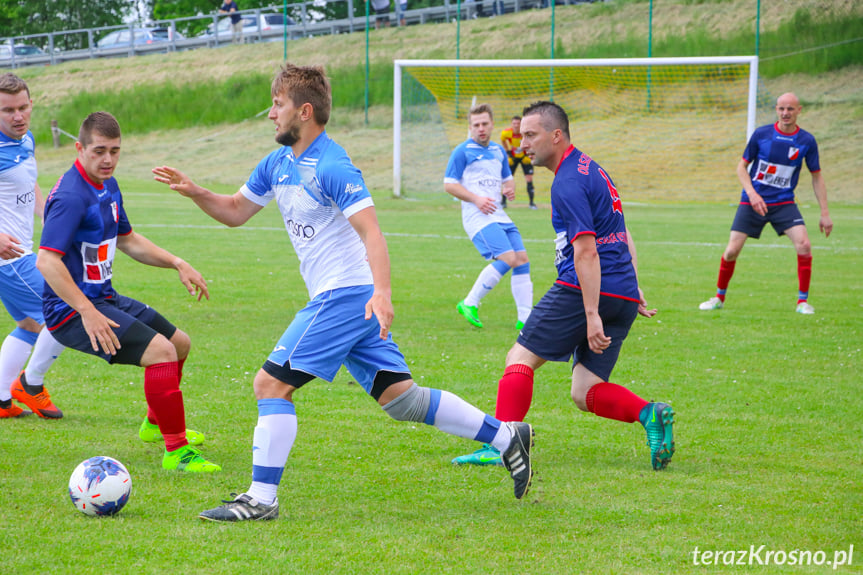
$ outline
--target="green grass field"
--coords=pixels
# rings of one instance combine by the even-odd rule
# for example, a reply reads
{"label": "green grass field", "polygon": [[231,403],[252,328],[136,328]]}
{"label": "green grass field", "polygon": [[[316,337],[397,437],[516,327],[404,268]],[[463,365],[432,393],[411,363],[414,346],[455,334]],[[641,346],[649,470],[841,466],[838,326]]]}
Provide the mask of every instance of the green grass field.
{"label": "green grass field", "polygon": [[[190,261],[209,280],[212,300],[199,303],[187,295],[172,271],[148,268],[118,255],[114,283],[120,292],[151,304],[193,337],[183,383],[188,426],[207,433],[206,455],[223,466],[223,472],[203,478],[162,471],[159,447],[140,443],[136,431],[145,410],[142,369],[109,365],[78,352],[64,352],[47,378],[49,389],[66,416],[58,422],[31,418],[0,423],[0,541],[4,550],[2,573],[405,573],[827,573],[833,566],[693,565],[693,551],[750,549],[824,551],[827,560],[854,544],[853,564],[836,572],[863,572],[862,399],[860,395],[863,207],[834,205],[835,232],[828,240],[817,234],[817,205],[804,203],[815,255],[811,299],[815,316],[795,315],[796,265],[791,243],[768,232],[744,251],[721,313],[698,312],[697,304],[713,294],[719,258],[733,213],[731,205],[659,204],[626,205],[627,220],[638,245],[641,283],[658,316],[636,321],[612,378],[646,398],[671,402],[677,412],[677,453],[667,472],[652,472],[642,429],[578,412],[569,398],[568,365],[548,364],[538,372],[530,421],[536,428],[535,481],[529,497],[516,502],[508,475],[501,469],[452,468],[448,460],[476,446],[423,426],[393,422],[342,371],[333,383],[312,382],[295,397],[301,430],[280,487],[281,517],[277,522],[217,526],[197,519],[198,512],[249,486],[252,432],[257,415],[251,384],[254,373],[307,295],[278,212],[270,206],[243,228],[227,230],[157,184],[120,178],[135,230]],[[396,317],[393,331],[419,383],[452,391],[491,412],[506,352],[515,338],[515,312],[506,279],[484,302],[482,331],[471,327],[453,311],[483,264],[462,232],[457,204],[441,196],[417,201],[390,200],[383,193],[375,199],[391,253]],[[116,518],[92,519],[75,512],[66,492],[67,479],[79,461],[97,454],[111,455],[126,464],[135,482],[129,505]],[[522,196],[510,213],[526,238],[537,300],[555,278],[548,210],[528,211]]]}

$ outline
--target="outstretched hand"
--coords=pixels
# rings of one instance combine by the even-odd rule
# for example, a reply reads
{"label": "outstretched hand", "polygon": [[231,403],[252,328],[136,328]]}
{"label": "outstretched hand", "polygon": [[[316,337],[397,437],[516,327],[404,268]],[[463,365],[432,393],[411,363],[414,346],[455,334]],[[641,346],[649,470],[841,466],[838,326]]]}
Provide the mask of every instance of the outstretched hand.
{"label": "outstretched hand", "polygon": [[204,296],[208,300],[210,299],[206,281],[200,273],[184,260],[177,269],[179,274],[180,280],[191,295],[196,296],[199,302]]}
{"label": "outstretched hand", "polygon": [[182,172],[174,168],[167,166],[161,166],[151,169],[154,175],[154,179],[159,182],[168,185],[172,190],[176,191],[182,195],[187,197],[191,196],[198,186],[187,176]]}

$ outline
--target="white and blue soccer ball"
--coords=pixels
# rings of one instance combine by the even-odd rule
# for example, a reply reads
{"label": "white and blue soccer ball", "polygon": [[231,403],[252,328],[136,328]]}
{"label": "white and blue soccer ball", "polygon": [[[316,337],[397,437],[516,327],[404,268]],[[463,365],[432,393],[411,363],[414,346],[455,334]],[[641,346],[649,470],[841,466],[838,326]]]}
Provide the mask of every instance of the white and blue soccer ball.
{"label": "white and blue soccer ball", "polygon": [[90,516],[108,516],[115,515],[124,507],[128,500],[131,492],[132,482],[129,472],[124,465],[115,459],[105,456],[96,456],[88,459],[79,464],[71,475],[69,482],[69,494],[72,502],[79,511]]}

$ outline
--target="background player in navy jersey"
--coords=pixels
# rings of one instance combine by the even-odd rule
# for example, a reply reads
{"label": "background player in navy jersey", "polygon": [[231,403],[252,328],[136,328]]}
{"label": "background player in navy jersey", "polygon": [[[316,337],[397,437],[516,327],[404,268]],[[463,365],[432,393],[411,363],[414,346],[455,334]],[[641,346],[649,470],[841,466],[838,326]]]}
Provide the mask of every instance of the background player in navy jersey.
{"label": "background player in navy jersey", "polygon": [[530,264],[519,230],[502,208],[503,197],[514,198],[514,183],[504,147],[490,140],[494,130],[492,108],[487,104],[473,106],[468,114],[470,137],[453,150],[447,166],[444,181],[444,190],[461,200],[463,227],[482,257],[492,261],[480,273],[468,294],[455,308],[473,325],[479,327],[483,325],[478,315],[478,307],[481,301],[512,268],[511,290],[517,311],[516,329],[521,329],[530,313],[533,302],[533,286],[530,276]]}
{"label": "background player in navy jersey", "polygon": [[785,93],[777,99],[776,111],[778,120],[775,124],[759,127],[752,135],[737,168],[737,175],[743,187],[742,197],[731,229],[730,238],[720,263],[716,295],[698,306],[702,310],[717,310],[723,307],[728,286],[734,272],[736,261],[748,237],[759,239],[765,224],[770,223],[779,236],[785,235],[790,238],[797,253],[798,271],[798,294],[796,312],[803,314],[814,314],[814,308],[808,301],[812,264],[811,245],[803,218],[795,201],[794,193],[804,159],[811,174],[814,192],[820,208],[819,228],[828,238],[834,226],[829,214],[826,186],[821,172],[817,144],[813,135],[796,125],[801,108],[798,98],[792,93]]}
{"label": "background player in navy jersey", "polygon": [[[32,102],[28,86],[19,76],[9,73],[0,75],[0,298],[17,325],[4,340],[0,349],[0,418],[13,418],[37,413],[41,418],[62,418],[62,411],[56,407],[42,384],[46,372],[63,349],[43,327],[44,321],[42,306],[43,279],[36,267],[36,256],[32,251],[35,215],[43,217],[44,200],[37,182],[37,169],[33,136],[29,129],[32,109]],[[26,411],[12,403],[12,396],[32,410]],[[26,362],[27,371],[21,371]]]}
{"label": "background player in navy jersey", "polygon": [[[111,283],[114,255],[118,248],[135,260],[150,266],[177,269],[180,280],[192,295],[209,297],[206,283],[200,273],[182,259],[159,247],[133,230],[125,212],[122,194],[113,173],[120,157],[121,131],[116,119],[106,112],[96,112],[87,117],[80,127],[76,162],[56,183],[46,201],[45,220],[37,262],[46,282],[43,303],[46,324],[56,339],[67,347],[100,357],[112,364],[138,365],[144,367],[144,390],[149,412],[138,433],[146,441],[164,440],[163,468],[191,472],[219,472],[220,467],[206,460],[188,443],[183,398],[179,388],[183,365],[191,346],[190,338],[151,307],[116,292]],[[189,431],[194,442],[204,441],[200,433]]]}
{"label": "background player in navy jersey", "polygon": [[[532,400],[534,372],[547,361],[573,361],[571,396],[579,409],[607,418],[631,423],[639,420],[646,430],[653,468],[658,470],[667,467],[674,453],[673,410],[665,403],[649,403],[623,387],[608,381],[624,340],[638,314],[651,318],[657,310],[648,310],[637,281],[635,247],[625,224],[620,197],[609,175],[593,160],[570,143],[568,116],[558,104],[542,101],[524,108],[522,123],[522,147],[535,165],[545,167],[556,174],[551,187],[552,223],[555,233],[557,281],[536,305],[506,359],[506,367],[498,388],[496,417],[519,421],[526,416]],[[495,453],[487,451],[456,458],[453,463],[496,464]]]}
{"label": "background player in navy jersey", "polygon": [[259,415],[253,438],[252,482],[248,490],[221,506],[201,512],[200,518],[214,521],[273,520],[279,515],[278,487],[297,433],[297,419],[293,395],[299,388],[317,377],[330,382],[344,364],[360,385],[394,420],[422,422],[457,436],[492,443],[504,452],[503,459],[513,478],[515,496],[520,499],[530,487],[532,427],[523,423],[503,424],[449,392],[417,386],[402,355],[389,332],[394,315],[391,299],[390,266],[386,242],[378,223],[373,201],[360,173],[345,152],[325,131],[332,105],[330,84],[321,67],[300,67],[288,64],[275,76],[271,89],[272,105],[268,117],[275,123],[277,143],[283,145],[260,161],[245,185],[232,196],[216,194],[199,186],[183,173],[168,166],[154,168],[155,179],[194,201],[207,214],[230,227],[242,225],[275,198],[300,263],[300,269],[311,299],[296,315],[253,380]]}

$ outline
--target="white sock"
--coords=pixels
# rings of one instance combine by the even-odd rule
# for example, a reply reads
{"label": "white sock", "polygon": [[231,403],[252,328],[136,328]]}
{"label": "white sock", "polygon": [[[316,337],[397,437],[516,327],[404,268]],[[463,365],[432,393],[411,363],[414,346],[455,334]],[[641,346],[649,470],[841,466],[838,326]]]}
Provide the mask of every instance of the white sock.
{"label": "white sock", "polygon": [[11,399],[11,394],[10,389],[12,384],[18,376],[23,368],[32,349],[32,345],[12,335],[8,335],[0,348],[0,401],[5,401]]}
{"label": "white sock", "polygon": [[276,500],[279,483],[290,452],[297,435],[297,419],[293,404],[286,399],[258,399],[259,419],[254,433],[253,448],[253,480],[247,494],[266,505],[271,505]]}
{"label": "white sock", "polygon": [[25,372],[25,376],[26,380],[29,385],[42,385],[43,383],[45,374],[59,355],[66,347],[55,340],[47,328],[43,328],[40,333],[31,355],[30,359]]}
{"label": "white sock", "polygon": [[452,435],[490,444],[501,450],[500,445],[505,449],[511,441],[511,434],[508,427],[504,423],[485,413],[454,394],[447,391],[432,389],[432,395],[440,394],[436,412],[432,414],[434,427]]}
{"label": "white sock", "polygon": [[469,293],[465,299],[465,305],[470,306],[478,306],[480,302],[498,283],[503,277],[491,263],[482,270]]}
{"label": "white sock", "polygon": [[511,276],[511,291],[517,307],[517,312],[518,320],[522,322],[526,322],[530,314],[533,304],[533,285],[529,273],[527,274],[515,274]]}

